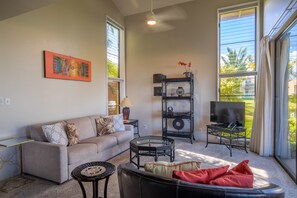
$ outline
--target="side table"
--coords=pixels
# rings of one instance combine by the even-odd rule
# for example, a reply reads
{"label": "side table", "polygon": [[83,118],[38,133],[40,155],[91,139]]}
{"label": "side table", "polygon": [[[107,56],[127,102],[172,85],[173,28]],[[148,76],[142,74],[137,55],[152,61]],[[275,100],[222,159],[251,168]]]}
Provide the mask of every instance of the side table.
{"label": "side table", "polygon": [[4,140],[0,140],[0,146],[6,147],[19,146],[20,158],[20,170],[21,174],[23,173],[23,169],[22,152],[22,144],[23,144],[34,141],[35,140],[23,137],[15,137],[17,138],[12,138]]}
{"label": "side table", "polygon": [[104,198],[107,198],[107,189],[109,178],[115,171],[116,169],[114,165],[108,162],[98,161],[94,162],[91,162],[83,164],[77,167],[71,172],[71,176],[76,180],[77,180],[81,188],[83,195],[84,198],[86,198],[86,192],[82,183],[83,182],[92,182],[93,184],[93,198],[98,198],[98,184],[99,180],[105,179],[104,196]]}
{"label": "side table", "polygon": [[137,128],[137,132],[134,132],[134,135],[138,135],[138,137],[140,137],[139,132],[139,124],[137,119],[130,119],[128,120],[124,120],[124,124],[126,124],[133,125],[135,129],[136,128]]}

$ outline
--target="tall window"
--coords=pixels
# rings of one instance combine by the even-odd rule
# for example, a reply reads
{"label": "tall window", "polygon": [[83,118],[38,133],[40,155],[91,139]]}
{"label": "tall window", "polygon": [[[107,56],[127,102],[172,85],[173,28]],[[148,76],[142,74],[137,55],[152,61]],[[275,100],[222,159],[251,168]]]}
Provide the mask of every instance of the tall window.
{"label": "tall window", "polygon": [[118,114],[120,111],[120,100],[124,95],[125,70],[124,59],[124,32],[122,28],[112,21],[113,20],[108,19],[106,24],[107,30],[107,64],[108,86],[108,114],[111,115]]}
{"label": "tall window", "polygon": [[220,101],[228,101],[245,102],[245,126],[247,129],[247,137],[249,138],[251,134],[253,117],[255,92],[256,62],[255,64],[256,56],[256,33],[257,9],[256,5],[251,6],[247,6],[235,8],[220,9],[218,14],[219,26],[219,69],[218,80],[219,92],[218,96]]}
{"label": "tall window", "polygon": [[295,181],[297,177],[296,154],[297,154],[296,147],[296,142],[297,138],[296,134],[297,116],[296,117],[297,109],[296,111],[297,103],[297,92],[296,88],[297,84],[297,23],[295,20],[276,40],[276,87],[275,92],[276,96],[275,98],[276,104],[275,108],[276,113],[275,144],[275,156],[281,163]]}

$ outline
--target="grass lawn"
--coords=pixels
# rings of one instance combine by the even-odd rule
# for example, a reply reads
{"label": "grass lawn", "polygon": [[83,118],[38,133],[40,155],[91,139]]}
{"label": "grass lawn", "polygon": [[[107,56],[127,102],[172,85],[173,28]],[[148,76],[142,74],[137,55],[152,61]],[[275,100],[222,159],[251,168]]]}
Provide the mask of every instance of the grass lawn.
{"label": "grass lawn", "polygon": [[247,138],[250,138],[251,137],[252,129],[253,118],[254,110],[254,100],[250,99],[251,100],[243,100],[244,103],[245,101],[245,127],[247,130]]}

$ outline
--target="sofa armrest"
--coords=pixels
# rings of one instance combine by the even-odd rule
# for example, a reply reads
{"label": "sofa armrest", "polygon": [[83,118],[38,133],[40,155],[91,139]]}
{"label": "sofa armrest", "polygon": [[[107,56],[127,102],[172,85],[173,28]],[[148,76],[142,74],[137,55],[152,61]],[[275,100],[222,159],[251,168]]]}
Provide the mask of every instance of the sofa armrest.
{"label": "sofa armrest", "polygon": [[52,144],[48,142],[34,141],[36,142],[25,143],[27,144],[22,145],[23,151],[22,158],[23,156],[23,169],[24,173],[32,174],[33,175],[53,181],[58,183],[62,183],[68,179],[68,163],[67,150],[66,146],[56,144]]}
{"label": "sofa armrest", "polygon": [[126,125],[125,123],[125,130],[127,131],[131,131],[132,133],[133,135],[134,133],[134,126],[132,125],[127,125],[129,124]]}

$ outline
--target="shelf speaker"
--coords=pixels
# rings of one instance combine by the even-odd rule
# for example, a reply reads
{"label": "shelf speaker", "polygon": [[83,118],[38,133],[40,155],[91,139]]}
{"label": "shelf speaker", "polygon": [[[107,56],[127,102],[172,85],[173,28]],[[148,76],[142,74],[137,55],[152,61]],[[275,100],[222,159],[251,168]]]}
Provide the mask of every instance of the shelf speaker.
{"label": "shelf speaker", "polygon": [[153,83],[161,83],[164,78],[165,80],[166,76],[167,75],[159,74],[153,74]]}
{"label": "shelf speaker", "polygon": [[162,87],[154,87],[154,96],[162,96]]}

